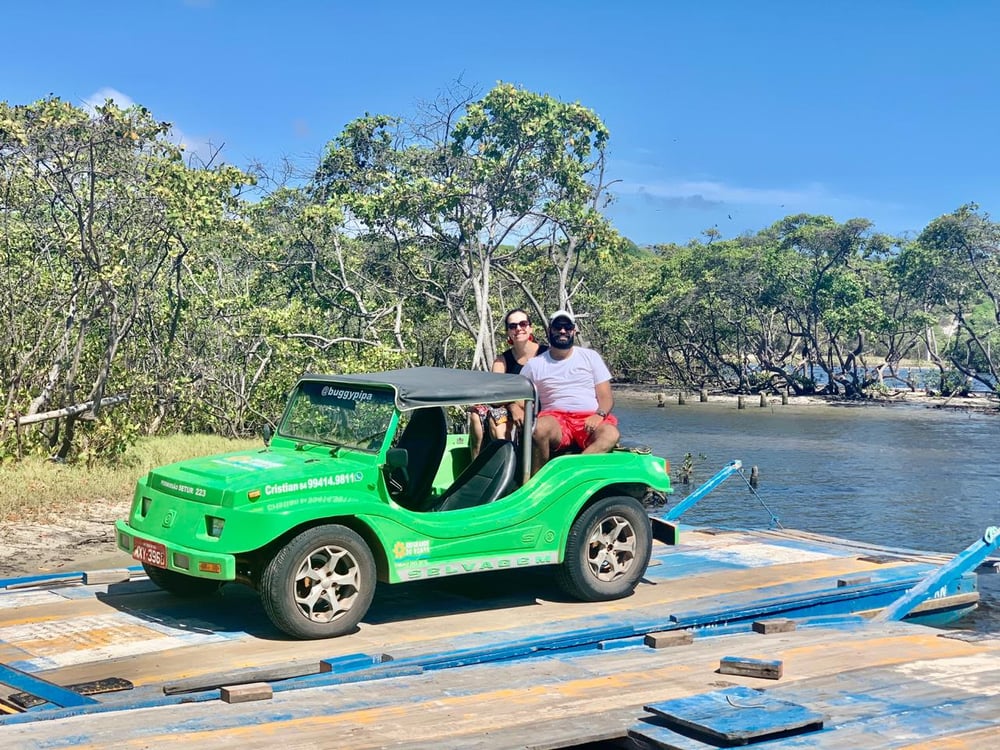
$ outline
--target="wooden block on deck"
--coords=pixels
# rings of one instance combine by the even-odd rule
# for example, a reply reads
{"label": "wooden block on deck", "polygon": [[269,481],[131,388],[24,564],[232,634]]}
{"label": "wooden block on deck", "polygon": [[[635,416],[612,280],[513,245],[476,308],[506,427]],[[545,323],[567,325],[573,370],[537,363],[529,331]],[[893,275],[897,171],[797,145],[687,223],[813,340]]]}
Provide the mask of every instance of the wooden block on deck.
{"label": "wooden block on deck", "polygon": [[684,645],[690,645],[693,641],[693,634],[688,630],[676,630],[672,631],[665,631],[646,634],[644,640],[644,644],[649,647],[656,649]]}
{"label": "wooden block on deck", "polygon": [[270,700],[273,696],[272,687],[267,683],[251,683],[220,688],[221,698],[223,701],[231,704],[263,700]]}
{"label": "wooden block on deck", "polygon": [[109,584],[129,581],[132,573],[127,569],[107,569],[109,570],[88,571],[83,573],[83,581],[85,585]]}
{"label": "wooden block on deck", "polygon": [[837,584],[838,587],[858,586],[871,583],[871,576],[856,576],[854,577],[838,579]]}
{"label": "wooden block on deck", "polygon": [[783,673],[783,662],[779,660],[766,660],[728,656],[720,660],[719,673],[775,680],[780,679]]}
{"label": "wooden block on deck", "polygon": [[775,633],[790,632],[796,630],[796,624],[794,620],[786,618],[777,618],[768,620],[760,620],[752,623],[752,628],[754,632],[762,634],[770,634]]}

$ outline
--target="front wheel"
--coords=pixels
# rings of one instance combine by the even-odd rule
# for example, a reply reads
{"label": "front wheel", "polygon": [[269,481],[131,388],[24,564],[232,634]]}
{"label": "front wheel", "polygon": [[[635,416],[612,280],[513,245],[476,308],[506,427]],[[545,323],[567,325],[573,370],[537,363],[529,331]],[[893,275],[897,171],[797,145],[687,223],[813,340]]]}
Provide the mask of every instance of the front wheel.
{"label": "front wheel", "polygon": [[557,573],[559,585],[571,596],[586,601],[601,601],[617,599],[630,595],[646,571],[651,553],[652,536],[649,517],[639,502],[628,496],[605,497],[585,509],[574,521],[567,539],[565,558]]}
{"label": "front wheel", "polygon": [[176,596],[184,598],[196,598],[208,596],[215,593],[221,586],[221,582],[216,580],[194,577],[171,570],[155,567],[143,562],[143,569],[151,581],[159,588]]}
{"label": "front wheel", "polygon": [[356,532],[344,526],[331,524],[308,529],[295,537],[279,551],[263,570],[260,582],[260,596],[265,610],[272,622],[278,629],[295,638],[312,639],[335,637],[351,632],[367,611],[373,598],[376,580],[374,559],[365,541]]}

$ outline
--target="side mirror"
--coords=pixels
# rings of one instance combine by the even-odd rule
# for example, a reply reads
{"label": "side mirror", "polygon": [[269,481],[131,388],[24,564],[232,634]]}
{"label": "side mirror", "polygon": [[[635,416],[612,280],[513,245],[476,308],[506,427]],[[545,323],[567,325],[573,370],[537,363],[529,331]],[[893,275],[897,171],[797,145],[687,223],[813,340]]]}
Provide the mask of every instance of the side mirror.
{"label": "side mirror", "polygon": [[262,436],[265,447],[269,447],[269,445],[273,435],[273,431],[272,427],[269,423],[265,423],[262,428]]}

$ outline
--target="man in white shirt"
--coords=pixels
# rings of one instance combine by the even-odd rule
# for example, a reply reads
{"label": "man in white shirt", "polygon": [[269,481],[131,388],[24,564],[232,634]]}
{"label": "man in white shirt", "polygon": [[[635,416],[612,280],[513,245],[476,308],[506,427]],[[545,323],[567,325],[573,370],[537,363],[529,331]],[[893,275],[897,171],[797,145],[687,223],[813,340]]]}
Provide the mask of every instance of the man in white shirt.
{"label": "man in white shirt", "polygon": [[614,404],[610,382],[611,374],[600,355],[591,349],[575,346],[576,325],[574,315],[564,310],[559,310],[550,317],[548,330],[549,350],[531,359],[524,365],[521,374],[533,382],[539,395],[540,409],[533,436],[533,472],[537,472],[553,453],[575,445],[585,453],[599,453],[612,451],[620,436],[617,419],[610,413]]}

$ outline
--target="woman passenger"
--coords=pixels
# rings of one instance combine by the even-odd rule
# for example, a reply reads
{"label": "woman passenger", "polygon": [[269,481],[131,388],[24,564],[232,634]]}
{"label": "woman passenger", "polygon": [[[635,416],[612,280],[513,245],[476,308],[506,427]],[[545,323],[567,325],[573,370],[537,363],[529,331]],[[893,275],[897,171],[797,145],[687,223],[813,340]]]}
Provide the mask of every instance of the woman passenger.
{"label": "woman passenger", "polygon": [[[529,359],[542,353],[548,349],[547,345],[539,343],[535,338],[528,313],[522,309],[516,307],[505,314],[504,321],[509,348],[497,356],[491,367],[491,372],[518,374]],[[474,407],[470,413],[471,448],[473,457],[477,455],[482,444],[484,432],[484,423],[487,423],[492,439],[504,439],[511,440],[523,423],[525,406],[523,402],[515,402],[501,406],[489,407],[482,405]]]}

